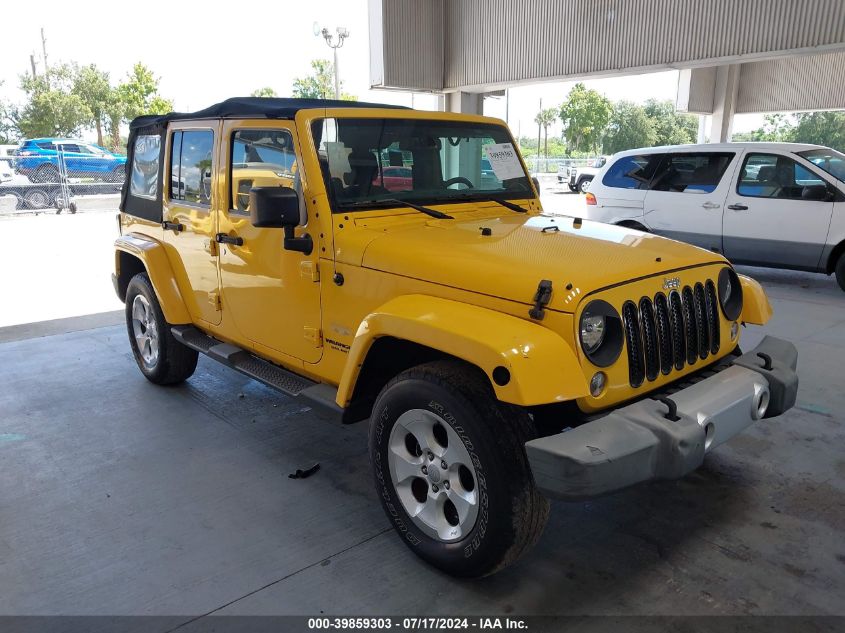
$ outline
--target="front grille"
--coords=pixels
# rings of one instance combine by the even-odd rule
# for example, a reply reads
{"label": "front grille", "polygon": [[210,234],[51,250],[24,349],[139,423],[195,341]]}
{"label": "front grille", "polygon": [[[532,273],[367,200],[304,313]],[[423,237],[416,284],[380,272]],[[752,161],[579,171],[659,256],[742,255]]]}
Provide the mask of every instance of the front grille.
{"label": "front grille", "polygon": [[715,285],[711,279],[704,283],[696,283],[693,287],[685,286],[679,291],[672,291],[668,296],[658,292],[653,299],[642,297],[638,305],[628,300],[623,306],[622,314],[629,367],[629,381],[632,387],[640,387],[646,380],[654,381],[661,372],[665,375],[707,358],[719,350],[720,334],[719,311]]}

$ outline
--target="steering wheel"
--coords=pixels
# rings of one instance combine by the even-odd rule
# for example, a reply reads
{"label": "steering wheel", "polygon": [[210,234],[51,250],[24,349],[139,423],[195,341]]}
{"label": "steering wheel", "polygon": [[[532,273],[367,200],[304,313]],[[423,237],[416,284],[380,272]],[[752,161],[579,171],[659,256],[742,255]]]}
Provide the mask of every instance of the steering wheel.
{"label": "steering wheel", "polygon": [[458,176],[449,179],[444,182],[445,187],[447,188],[455,184],[462,184],[466,185],[470,189],[474,188],[473,183],[468,179],[462,176]]}

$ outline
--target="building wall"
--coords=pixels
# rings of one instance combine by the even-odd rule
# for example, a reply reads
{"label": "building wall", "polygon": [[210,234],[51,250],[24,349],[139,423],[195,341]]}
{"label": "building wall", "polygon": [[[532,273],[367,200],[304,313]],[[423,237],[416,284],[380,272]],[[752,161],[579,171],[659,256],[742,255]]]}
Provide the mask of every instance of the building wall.
{"label": "building wall", "polygon": [[745,63],[741,67],[735,113],[768,112],[799,110],[845,109],[845,52]]}

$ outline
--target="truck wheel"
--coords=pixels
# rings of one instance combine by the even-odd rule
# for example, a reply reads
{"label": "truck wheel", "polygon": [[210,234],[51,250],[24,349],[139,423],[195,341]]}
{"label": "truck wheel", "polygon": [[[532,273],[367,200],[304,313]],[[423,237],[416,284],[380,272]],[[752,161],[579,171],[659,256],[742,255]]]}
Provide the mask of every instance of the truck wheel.
{"label": "truck wheel", "polygon": [[198,359],[198,352],[183,345],[174,338],[164,317],[152,286],[146,273],[139,273],[131,279],[127,289],[125,307],[126,323],[133,354],[140,370],[147,379],[156,384],[165,385],[180,383],[190,377],[195,371]]}
{"label": "truck wheel", "polygon": [[525,442],[535,437],[534,427],[524,410],[497,402],[485,376],[457,361],[436,361],[407,370],[389,382],[379,394],[372,413],[369,434],[369,448],[377,492],[390,521],[408,547],[424,560],[448,573],[466,577],[486,576],[511,564],[534,545],[542,533],[548,516],[549,504],[535,486],[524,449]]}
{"label": "truck wheel", "polygon": [[841,289],[845,292],[845,253],[842,253],[839,257],[835,269],[835,273],[836,279]]}
{"label": "truck wheel", "polygon": [[29,189],[24,193],[23,198],[26,208],[33,210],[38,210],[45,209],[51,206],[48,192],[40,188],[34,187]]}
{"label": "truck wheel", "polygon": [[592,179],[585,178],[580,180],[578,184],[578,188],[580,192],[585,194],[588,190]]}

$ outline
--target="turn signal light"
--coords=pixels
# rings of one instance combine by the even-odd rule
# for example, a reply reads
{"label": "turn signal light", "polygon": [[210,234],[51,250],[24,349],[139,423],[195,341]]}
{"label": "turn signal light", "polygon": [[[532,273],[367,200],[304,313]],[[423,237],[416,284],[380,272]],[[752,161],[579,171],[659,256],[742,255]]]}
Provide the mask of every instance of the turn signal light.
{"label": "turn signal light", "polygon": [[597,201],[595,195],[591,193],[587,192],[586,195],[586,204],[592,206],[593,206],[597,205]]}

